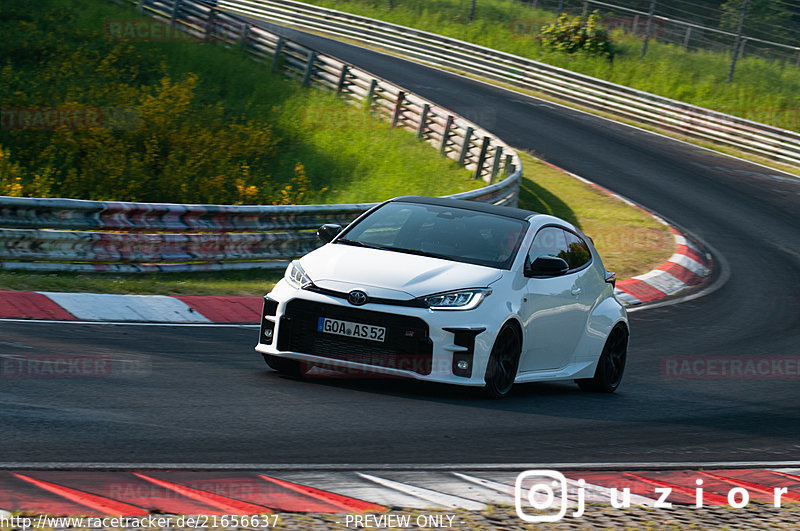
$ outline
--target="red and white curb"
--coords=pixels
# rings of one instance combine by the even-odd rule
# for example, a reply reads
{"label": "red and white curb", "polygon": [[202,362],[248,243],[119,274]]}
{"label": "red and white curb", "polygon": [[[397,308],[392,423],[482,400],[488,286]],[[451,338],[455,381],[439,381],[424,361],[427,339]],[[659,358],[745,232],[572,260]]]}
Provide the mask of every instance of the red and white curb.
{"label": "red and white curb", "polygon": [[710,275],[711,257],[699,244],[689,239],[671,226],[677,250],[667,261],[656,269],[644,274],[620,281],[616,284],[615,294],[620,301],[627,306],[634,306],[639,304],[657,301],[678,293],[689,287],[699,285]]}
{"label": "red and white curb", "polygon": [[[521,470],[454,470],[274,471],[234,471],[136,470],[126,471],[8,470],[0,473],[0,516],[9,513],[98,516],[143,516],[153,513],[194,515],[255,514],[283,512],[350,513],[382,512],[394,508],[481,511],[492,505],[514,505],[517,495],[517,479]],[[781,503],[800,502],[800,469],[751,469],[704,469],[607,471],[579,470],[564,472],[567,487],[563,497],[558,493],[554,506],[559,506],[562,498],[570,508],[583,503],[610,504],[624,499],[629,488],[631,505],[657,507],[661,504],[694,505],[701,499],[704,506],[726,506],[745,497],[755,503],[774,504],[779,489]],[[530,492],[524,492],[526,503]]]}
{"label": "red and white curb", "polygon": [[0,291],[0,318],[13,319],[60,320],[73,321],[112,322],[191,323],[195,324],[224,323],[250,324],[259,322],[263,297],[178,296],[93,294],[89,293],[40,292]]}

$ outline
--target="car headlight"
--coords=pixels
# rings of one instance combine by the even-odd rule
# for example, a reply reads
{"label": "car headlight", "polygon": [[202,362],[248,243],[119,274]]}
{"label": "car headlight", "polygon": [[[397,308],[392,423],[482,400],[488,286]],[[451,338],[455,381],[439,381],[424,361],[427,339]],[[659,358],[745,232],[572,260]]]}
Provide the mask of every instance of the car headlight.
{"label": "car headlight", "polygon": [[470,310],[475,308],[482,302],[484,298],[491,294],[493,290],[486,288],[478,289],[466,289],[430,295],[421,298],[429,308],[436,310]]}
{"label": "car headlight", "polygon": [[285,278],[290,285],[297,288],[304,288],[312,283],[311,279],[307,275],[297,261],[292,261],[285,272]]}

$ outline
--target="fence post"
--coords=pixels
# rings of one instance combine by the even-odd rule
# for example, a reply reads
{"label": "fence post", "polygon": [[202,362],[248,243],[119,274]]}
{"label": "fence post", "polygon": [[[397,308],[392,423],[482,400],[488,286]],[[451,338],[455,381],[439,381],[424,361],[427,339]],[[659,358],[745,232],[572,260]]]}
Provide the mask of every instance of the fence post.
{"label": "fence post", "polygon": [[377,79],[372,79],[369,86],[364,102],[368,109],[371,109],[374,98],[374,95],[377,88]]}
{"label": "fence post", "polygon": [[307,61],[306,66],[302,83],[303,86],[309,86],[310,84],[317,55],[317,53],[313,51],[310,51]]}
{"label": "fence post", "polygon": [[137,9],[139,13],[143,13],[144,11],[144,6],[145,0],[137,0]]}
{"label": "fence post", "polygon": [[474,131],[473,127],[467,127],[465,134],[458,161],[459,166],[465,166],[466,159],[469,153],[470,147],[471,137]]}
{"label": "fence post", "polygon": [[243,22],[241,25],[240,40],[240,45],[242,49],[246,51],[248,46],[250,29],[249,31],[249,24]]}
{"label": "fence post", "polygon": [[347,78],[349,71],[349,67],[347,64],[343,64],[342,68],[337,84],[337,88],[336,90],[337,94],[341,94],[344,89],[347,82]]}
{"label": "fence post", "polygon": [[430,109],[429,104],[425,103],[423,107],[416,135],[418,139],[423,139],[427,125],[428,116]]}
{"label": "fence post", "polygon": [[656,0],[651,0],[646,26],[644,40],[640,56],[640,60],[645,57],[649,41],[653,16],[654,16],[656,7]]}
{"label": "fence post", "polygon": [[745,20],[749,0],[744,0],[740,13],[736,37],[732,53],[731,62],[727,79],[728,83],[732,81],[738,56],[739,52],[740,41],[741,41],[743,25]]}
{"label": "fence post", "polygon": [[692,26],[687,26],[686,33],[685,33],[683,45],[684,49],[688,51],[691,37]]}
{"label": "fence post", "polygon": [[403,108],[403,104],[405,99],[405,91],[399,91],[398,96],[396,101],[391,123],[391,127],[396,127],[397,124],[401,116]]}
{"label": "fence post", "polygon": [[503,152],[503,146],[497,146],[495,152],[489,184],[494,180],[499,172],[500,162],[502,158]]}
{"label": "fence post", "polygon": [[513,157],[508,153],[505,157],[503,172],[503,176],[506,177],[513,172],[514,168],[514,164],[512,163]]}
{"label": "fence post", "polygon": [[182,0],[174,0],[173,6],[170,19],[170,27],[174,27],[177,19],[180,6]]}
{"label": "fence post", "polygon": [[477,179],[481,178],[482,173],[490,140],[489,136],[485,136],[483,139],[478,159],[477,164],[473,177],[473,179]]}
{"label": "fence post", "polygon": [[283,50],[284,45],[285,41],[283,37],[279,37],[276,43],[276,45],[271,66],[271,71],[276,72],[280,65],[280,56]]}
{"label": "fence post", "polygon": [[453,115],[448,115],[445,125],[442,137],[440,148],[440,154],[446,157],[446,151],[448,144],[450,133],[454,120]]}
{"label": "fence post", "polygon": [[214,34],[217,33],[215,20],[216,16],[216,10],[212,7],[209,12],[208,19],[206,23],[205,32],[205,38],[206,42],[211,42],[214,38]]}

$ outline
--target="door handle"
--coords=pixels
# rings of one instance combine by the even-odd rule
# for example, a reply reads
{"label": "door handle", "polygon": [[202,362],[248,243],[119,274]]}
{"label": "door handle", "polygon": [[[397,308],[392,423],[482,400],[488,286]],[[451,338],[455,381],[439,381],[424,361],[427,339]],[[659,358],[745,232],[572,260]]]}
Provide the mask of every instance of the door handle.
{"label": "door handle", "polygon": [[582,289],[578,287],[573,287],[571,290],[571,295],[576,296],[580,295],[582,291]]}

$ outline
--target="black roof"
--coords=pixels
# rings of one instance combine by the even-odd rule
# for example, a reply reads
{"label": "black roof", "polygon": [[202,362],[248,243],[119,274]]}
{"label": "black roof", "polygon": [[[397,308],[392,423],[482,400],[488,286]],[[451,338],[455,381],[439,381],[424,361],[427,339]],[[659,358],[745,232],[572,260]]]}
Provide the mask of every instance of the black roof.
{"label": "black roof", "polygon": [[492,214],[516,219],[525,220],[537,214],[536,212],[511,207],[501,206],[485,203],[467,200],[435,197],[415,196],[404,196],[392,199],[386,202],[410,202],[423,204],[427,204],[464,209]]}

